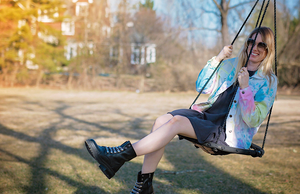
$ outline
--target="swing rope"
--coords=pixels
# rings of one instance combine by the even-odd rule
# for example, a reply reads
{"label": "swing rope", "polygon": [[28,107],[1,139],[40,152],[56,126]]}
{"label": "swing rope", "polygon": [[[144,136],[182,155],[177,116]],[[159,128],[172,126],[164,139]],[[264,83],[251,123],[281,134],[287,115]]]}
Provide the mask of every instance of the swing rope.
{"label": "swing rope", "polygon": [[[254,41],[255,43],[260,29],[261,27],[262,22],[265,16],[269,3],[270,0],[268,0],[268,2],[265,8],[262,18],[260,19],[261,14],[262,11],[264,6],[265,0],[264,0],[262,4],[259,16],[256,23],[257,24],[259,20],[261,21],[260,22],[258,28],[258,29],[255,35]],[[234,87],[233,98],[232,98],[228,107],[228,110],[226,115],[225,118],[227,118],[229,114],[231,106],[232,106],[234,99],[234,98],[236,95],[239,85],[238,79],[236,79]],[[224,130],[226,126],[226,119],[225,119],[221,128],[218,129],[218,137],[216,142],[218,145],[218,143],[220,136],[222,128]],[[255,44],[252,44],[252,46],[249,53],[247,57],[247,60],[244,66],[245,67],[247,67],[251,54]]]}
{"label": "swing rope", "polygon": [[[275,74],[277,77],[277,37],[276,39],[277,35],[277,29],[276,22],[277,24],[276,19],[277,21],[276,14],[276,0],[274,0],[274,40],[275,46],[274,44],[275,48]],[[272,107],[271,107],[267,122],[266,127],[265,133],[262,145],[262,150],[264,147],[265,143],[268,130],[268,128],[270,120],[273,107],[273,104]]]}
{"label": "swing rope", "polygon": [[[217,139],[217,143],[213,143],[211,142],[200,145],[197,142],[197,140],[185,137],[182,137],[194,143],[196,147],[200,146],[204,151],[213,155],[224,155],[232,153],[248,155],[255,157],[259,156],[260,158],[264,154],[264,150],[263,150],[265,143],[267,133],[270,119],[273,106],[272,106],[270,110],[266,127],[266,129],[263,141],[262,148],[252,143],[250,148],[252,148],[255,150],[251,150],[235,148],[227,146],[222,146],[217,144],[220,136],[221,129],[219,127],[219,136]],[[274,29],[275,33],[274,37],[275,45],[275,74],[277,77],[277,41],[276,36],[277,38],[276,19],[276,0],[274,0]],[[255,26],[257,29],[258,22],[259,24],[258,30],[255,36],[254,41],[256,41],[260,27],[265,16],[270,0],[268,0],[267,4],[266,4],[262,18],[260,19],[262,11],[264,6],[265,0],[263,0],[263,1],[257,21]],[[214,74],[216,72],[223,61],[224,60],[221,60],[218,65],[213,72],[204,85],[191,105],[189,109],[191,109],[192,105],[195,103]],[[231,44],[232,46],[251,14],[259,0],[257,0],[237,34]],[[254,46],[254,43],[252,46],[246,62],[244,66],[246,68],[252,51]],[[236,85],[234,93],[233,97],[234,95],[235,97],[238,87],[238,82],[236,79]],[[230,103],[228,112],[225,118],[228,116],[230,108],[232,105],[234,97],[233,98]],[[225,120],[222,126],[222,130],[223,129],[225,128],[226,120]]]}
{"label": "swing rope", "polygon": [[[223,59],[222,59],[211,75],[208,79],[207,81],[199,92],[198,94],[191,105],[190,106],[189,108],[190,110],[192,106],[197,100],[203,91],[205,87],[206,87],[208,83],[211,79],[215,73],[216,72],[223,61]],[[251,15],[257,4],[259,0],[257,0],[251,10],[244,22],[240,28],[238,32],[232,42],[231,44],[232,46],[239,35],[241,31],[245,25],[247,21]]]}

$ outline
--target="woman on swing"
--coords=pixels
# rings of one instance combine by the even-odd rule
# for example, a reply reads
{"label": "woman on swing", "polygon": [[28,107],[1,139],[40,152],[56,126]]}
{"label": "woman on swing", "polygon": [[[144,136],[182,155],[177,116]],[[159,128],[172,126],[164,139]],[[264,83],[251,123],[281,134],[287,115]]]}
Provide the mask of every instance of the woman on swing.
{"label": "woman on swing", "polygon": [[[137,177],[137,181],[131,193],[138,193],[143,194],[154,193],[152,185],[153,176],[159,162],[163,155],[165,146],[177,135],[184,136],[190,138],[197,139],[199,143],[210,142],[221,144],[244,149],[248,149],[251,145],[252,139],[261,124],[266,117],[274,101],[277,89],[277,79],[272,70],[272,66],[275,52],[274,49],[274,36],[272,30],[266,27],[263,27],[254,29],[249,36],[242,47],[238,57],[223,61],[213,78],[207,85],[203,93],[211,94],[203,110],[203,106],[193,105],[191,109],[181,109],[170,112],[157,118],[149,135],[132,144],[128,141],[117,147],[98,146],[93,139],[88,139],[85,143],[88,150],[92,156],[100,165],[100,169],[109,179],[112,178],[122,165],[126,162],[138,156],[144,155],[144,160],[142,168]],[[231,46],[225,46],[217,56],[208,61],[206,65],[200,73],[196,82],[196,89],[199,91],[205,83],[220,61],[231,56],[233,47]],[[247,67],[243,67],[253,44],[254,46],[249,59]],[[226,121],[226,127],[219,135],[218,128]],[[234,87],[239,87],[234,97]],[[231,107],[229,108],[232,98],[234,98]],[[239,85],[234,82],[237,78]],[[256,42],[254,40],[257,33]]]}

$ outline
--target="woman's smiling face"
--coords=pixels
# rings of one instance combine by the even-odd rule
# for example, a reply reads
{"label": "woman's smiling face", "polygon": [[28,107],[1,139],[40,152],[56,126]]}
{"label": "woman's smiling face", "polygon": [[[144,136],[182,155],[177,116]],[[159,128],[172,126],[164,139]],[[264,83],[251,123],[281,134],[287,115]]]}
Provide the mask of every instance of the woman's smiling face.
{"label": "woman's smiling face", "polygon": [[[261,62],[262,61],[263,61],[267,54],[268,50],[264,48],[258,47],[259,42],[260,43],[263,43],[262,36],[258,33],[255,44],[253,48],[252,52],[250,56],[249,61],[250,62],[254,65],[254,64],[258,66]],[[249,45],[247,49],[247,53],[249,54],[253,43]],[[255,38],[255,34],[250,37],[250,38],[254,40]]]}

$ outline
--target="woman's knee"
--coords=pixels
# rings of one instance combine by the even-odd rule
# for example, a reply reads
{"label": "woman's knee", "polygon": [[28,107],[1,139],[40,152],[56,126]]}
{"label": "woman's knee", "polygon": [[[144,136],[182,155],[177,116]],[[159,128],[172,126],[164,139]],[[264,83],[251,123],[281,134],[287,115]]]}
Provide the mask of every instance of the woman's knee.
{"label": "woman's knee", "polygon": [[157,129],[161,126],[165,124],[170,121],[173,117],[171,114],[167,114],[163,115],[157,118],[155,122],[151,132],[155,131]]}
{"label": "woman's knee", "polygon": [[177,133],[178,134],[193,138],[196,138],[196,135],[193,127],[189,119],[186,117],[178,115],[176,115],[170,120],[168,124],[172,125],[170,127],[170,128],[172,131]]}
{"label": "woman's knee", "polygon": [[176,115],[170,120],[170,124],[172,125],[176,124],[180,123],[179,124],[183,121],[187,119],[186,117],[178,115]]}

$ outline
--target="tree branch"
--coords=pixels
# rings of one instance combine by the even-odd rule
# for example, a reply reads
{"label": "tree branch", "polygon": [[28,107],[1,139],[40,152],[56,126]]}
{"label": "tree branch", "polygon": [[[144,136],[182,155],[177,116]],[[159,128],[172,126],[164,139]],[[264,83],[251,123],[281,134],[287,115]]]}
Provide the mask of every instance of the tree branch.
{"label": "tree branch", "polygon": [[235,9],[237,7],[247,4],[254,2],[252,1],[248,1],[246,2],[242,2],[237,4],[230,7],[229,6],[229,11],[231,9]]}
{"label": "tree branch", "polygon": [[212,28],[200,27],[192,27],[190,28],[185,28],[180,30],[183,31],[187,31],[202,30],[206,30],[213,31],[222,32],[216,28]]}
{"label": "tree branch", "polygon": [[217,16],[221,16],[219,15],[221,14],[215,11],[207,10],[203,8],[200,9],[202,10],[206,13],[211,13]]}
{"label": "tree branch", "polygon": [[216,0],[213,0],[213,1],[221,13],[223,11],[221,5],[219,4],[218,3]]}

